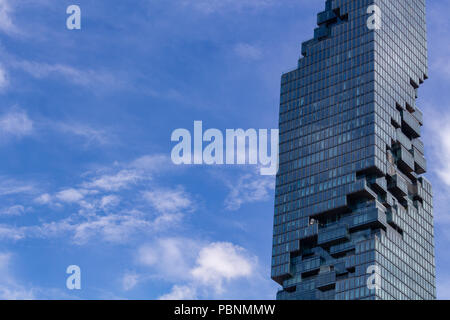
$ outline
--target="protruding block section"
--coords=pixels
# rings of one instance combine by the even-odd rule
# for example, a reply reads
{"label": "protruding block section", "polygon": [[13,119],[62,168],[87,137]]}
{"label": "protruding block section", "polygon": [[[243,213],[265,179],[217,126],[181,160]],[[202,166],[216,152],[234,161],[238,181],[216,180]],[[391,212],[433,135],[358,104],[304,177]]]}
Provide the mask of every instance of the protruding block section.
{"label": "protruding block section", "polygon": [[412,149],[412,144],[410,139],[402,132],[400,128],[399,127],[396,131],[397,138],[397,142],[399,142],[405,149],[410,150]]}
{"label": "protruding block section", "polygon": [[320,27],[315,29],[314,31],[314,35],[315,39],[321,40],[322,39],[328,37],[331,33],[331,29],[326,26],[322,26]]}
{"label": "protruding block section", "polygon": [[415,170],[415,167],[413,155],[405,148],[402,146],[396,151],[397,159],[397,163],[399,167],[403,172],[408,173],[409,173]]}
{"label": "protruding block section", "polygon": [[336,277],[336,272],[334,271],[328,271],[330,272],[326,272],[319,274],[316,281],[316,285],[319,290],[324,291],[331,289],[335,287]]}
{"label": "protruding block section", "polygon": [[426,172],[427,165],[426,160],[422,153],[418,151],[418,150],[414,148],[413,150],[414,156],[415,172],[418,174],[422,174]]}
{"label": "protruding block section", "polygon": [[327,246],[344,241],[349,239],[349,232],[348,225],[340,225],[337,227],[333,228],[327,227],[329,228],[321,229],[319,230],[318,239],[318,244],[322,246]]}
{"label": "protruding block section", "polygon": [[413,117],[418,121],[420,125],[423,125],[423,114],[421,110],[417,107],[416,106],[414,113],[412,113]]}
{"label": "protruding block section", "polygon": [[418,139],[414,139],[413,141],[412,139],[412,144],[414,148],[418,150],[423,156],[424,153],[424,145],[422,141],[423,140]]}
{"label": "protruding block section", "polygon": [[327,11],[320,12],[317,16],[317,24],[320,25],[328,23],[336,22],[337,18],[335,11],[331,10],[325,10]]}
{"label": "protruding block section", "polygon": [[394,195],[398,198],[402,198],[408,194],[408,189],[406,181],[399,175],[397,174],[392,177],[391,181],[388,186],[389,189],[392,193]]}
{"label": "protruding block section", "polygon": [[412,138],[417,138],[421,136],[421,132],[420,125],[419,121],[415,118],[413,117],[411,113],[407,111],[403,111],[402,114],[402,129],[404,133],[408,136]]}

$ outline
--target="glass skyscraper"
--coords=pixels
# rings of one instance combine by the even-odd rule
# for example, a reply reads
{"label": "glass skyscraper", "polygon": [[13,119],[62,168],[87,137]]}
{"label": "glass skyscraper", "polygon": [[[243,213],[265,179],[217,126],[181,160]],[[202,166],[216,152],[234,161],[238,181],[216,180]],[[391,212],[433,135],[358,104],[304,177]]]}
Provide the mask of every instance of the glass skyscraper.
{"label": "glass skyscraper", "polygon": [[427,77],[427,51],[425,9],[425,0],[326,0],[325,11],[318,13],[318,26],[314,31],[314,38],[303,43],[297,69],[282,75],[279,125],[280,129],[280,168],[277,176],[271,278],[282,286],[276,299],[333,299],[341,300],[364,299],[436,299],[432,190],[430,184],[422,175],[427,171],[423,144],[421,140],[422,112],[416,104],[418,88]]}

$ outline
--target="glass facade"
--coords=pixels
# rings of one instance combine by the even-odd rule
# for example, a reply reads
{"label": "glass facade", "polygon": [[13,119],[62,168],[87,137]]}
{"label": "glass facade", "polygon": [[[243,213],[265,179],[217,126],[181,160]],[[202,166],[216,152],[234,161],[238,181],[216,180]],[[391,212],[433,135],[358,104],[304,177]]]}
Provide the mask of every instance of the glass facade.
{"label": "glass facade", "polygon": [[318,14],[318,26],[314,31],[314,38],[302,44],[302,55],[298,63],[298,68],[282,75],[279,125],[280,131],[280,168],[277,176],[271,277],[283,287],[277,294],[277,299],[335,299],[339,300],[360,299],[436,299],[432,195],[431,184],[421,175],[427,171],[423,144],[421,140],[422,113],[416,104],[419,85],[427,78],[427,54],[425,8],[425,0],[326,0],[325,11]]}

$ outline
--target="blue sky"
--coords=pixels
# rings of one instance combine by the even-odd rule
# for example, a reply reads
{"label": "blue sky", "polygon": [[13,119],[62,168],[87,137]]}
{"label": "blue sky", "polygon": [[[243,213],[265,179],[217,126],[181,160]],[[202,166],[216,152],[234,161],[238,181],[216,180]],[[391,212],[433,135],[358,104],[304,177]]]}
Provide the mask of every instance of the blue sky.
{"label": "blue sky", "polygon": [[[130,1],[0,0],[0,272],[0,298],[75,299],[157,299],[161,298],[240,299],[273,299],[278,287],[269,279],[270,269],[274,178],[260,175],[255,166],[175,166],[170,162],[171,134],[177,128],[193,129],[193,120],[202,120],[205,128],[277,128],[280,74],[294,68],[300,53],[300,43],[312,37],[316,14],[323,9],[325,0],[138,0]],[[450,77],[448,32],[450,1],[436,0],[428,2],[430,77],[421,88],[418,104],[425,113],[424,137],[429,165],[428,178],[432,181],[435,193],[436,247],[439,298],[450,298],[449,241],[450,216],[447,210],[450,203],[450,110],[446,102],[450,100],[448,85]],[[66,29],[66,7],[78,4],[82,11],[82,30],[73,32]],[[81,267],[82,290],[66,290],[66,267],[74,264]]]}

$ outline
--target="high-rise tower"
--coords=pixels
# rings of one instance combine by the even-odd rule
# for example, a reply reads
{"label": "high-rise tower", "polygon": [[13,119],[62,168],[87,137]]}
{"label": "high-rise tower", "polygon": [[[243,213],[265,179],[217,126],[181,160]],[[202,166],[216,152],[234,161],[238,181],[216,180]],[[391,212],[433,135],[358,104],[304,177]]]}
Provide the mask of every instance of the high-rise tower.
{"label": "high-rise tower", "polygon": [[426,170],[423,143],[421,139],[422,113],[416,104],[419,85],[427,78],[427,52],[425,10],[425,0],[326,0],[325,11],[318,14],[318,27],[314,31],[314,38],[302,44],[302,55],[298,63],[298,68],[281,76],[280,131],[280,168],[277,176],[273,244],[272,278],[283,287],[277,294],[277,299],[436,299],[432,196],[431,185],[422,175]]}

